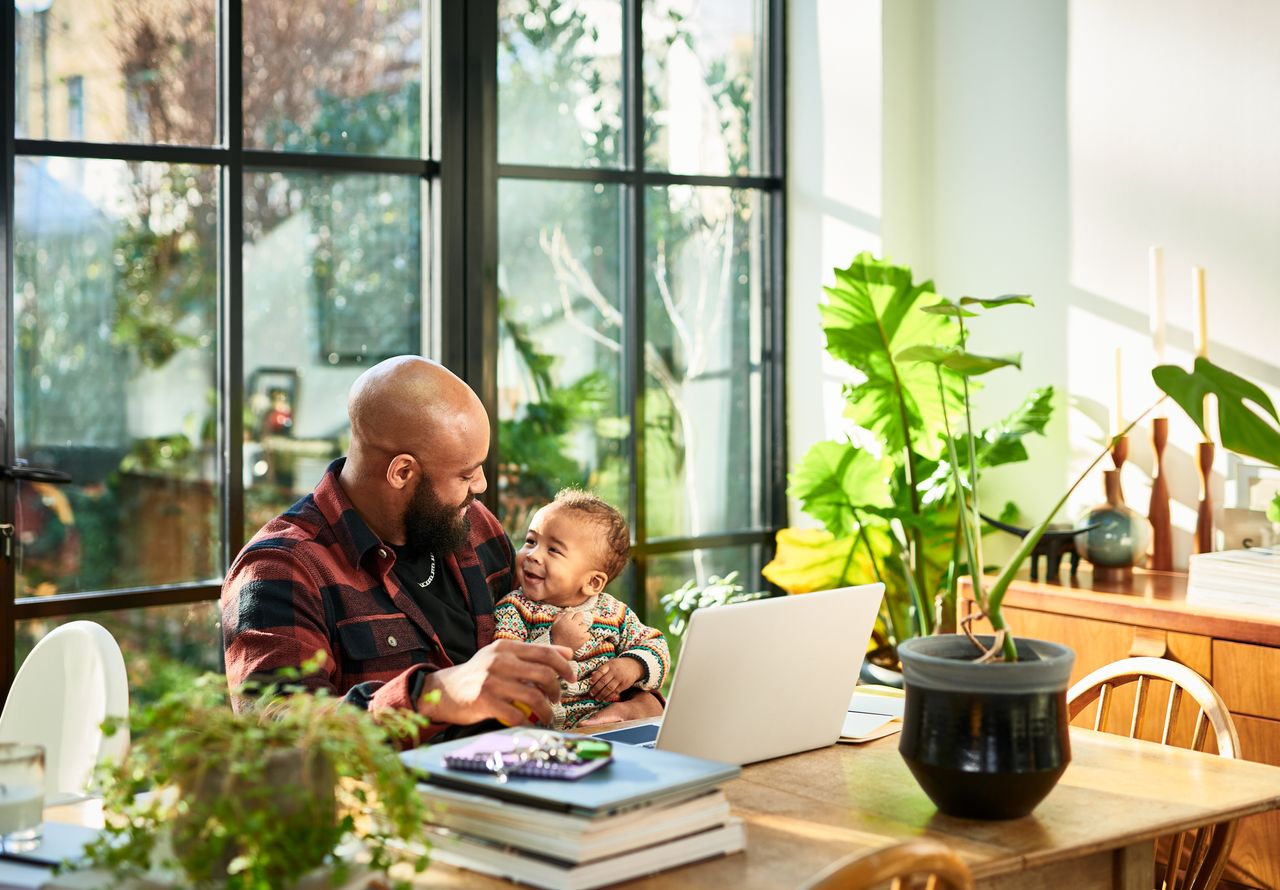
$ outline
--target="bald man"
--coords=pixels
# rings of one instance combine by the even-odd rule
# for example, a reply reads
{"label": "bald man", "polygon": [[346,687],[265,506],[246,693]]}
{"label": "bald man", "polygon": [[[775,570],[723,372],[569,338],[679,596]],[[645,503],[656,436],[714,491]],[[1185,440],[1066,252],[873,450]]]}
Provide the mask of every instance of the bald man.
{"label": "bald man", "polygon": [[321,671],[305,681],[369,710],[411,707],[431,717],[431,733],[495,718],[513,726],[532,718],[549,726],[562,679],[573,681],[569,649],[494,639],[493,604],[513,588],[514,552],[496,518],[475,498],[487,488],[482,466],[489,449],[489,423],[481,402],[464,382],[436,362],[404,355],[376,364],[357,379],[347,400],[352,436],[348,457],[334,461],[314,491],[260,530],[236,559],[223,586],[222,605],[227,674],[230,686],[303,663],[320,651],[325,656]]}

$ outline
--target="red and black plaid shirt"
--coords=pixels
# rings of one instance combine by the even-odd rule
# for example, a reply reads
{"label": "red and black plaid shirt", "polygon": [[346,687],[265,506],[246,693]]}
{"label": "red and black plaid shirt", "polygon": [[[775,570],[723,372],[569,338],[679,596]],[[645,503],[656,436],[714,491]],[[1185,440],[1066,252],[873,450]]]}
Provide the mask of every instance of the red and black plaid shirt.
{"label": "red and black plaid shirt", "polygon": [[[237,557],[222,588],[222,621],[228,681],[232,689],[250,679],[268,677],[281,668],[297,667],[322,651],[326,657],[321,671],[304,682],[313,689],[323,688],[369,710],[415,707],[427,672],[453,665],[427,618],[393,573],[395,553],[363,522],[337,479],[345,459],[332,463],[316,490],[262,528]],[[471,531],[468,546],[446,557],[444,565],[464,594],[476,623],[476,650],[492,641],[494,632],[493,604],[513,589],[514,557],[512,545],[493,514],[476,500],[469,509]],[[429,735],[444,727],[433,724]]]}

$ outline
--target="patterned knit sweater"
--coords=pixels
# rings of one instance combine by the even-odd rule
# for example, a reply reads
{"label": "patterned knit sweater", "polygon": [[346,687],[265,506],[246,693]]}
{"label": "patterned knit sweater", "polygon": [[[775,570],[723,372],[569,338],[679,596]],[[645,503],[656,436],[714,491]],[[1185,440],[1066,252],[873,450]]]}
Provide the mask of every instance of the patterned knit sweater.
{"label": "patterned knit sweater", "polygon": [[610,703],[591,698],[589,690],[591,674],[611,658],[625,656],[638,660],[645,669],[637,687],[647,690],[657,690],[664,682],[670,669],[670,653],[662,633],[643,624],[629,607],[607,593],[603,593],[577,606],[561,607],[531,600],[517,590],[504,597],[495,608],[496,629],[495,639],[550,643],[551,624],[562,611],[580,611],[588,614],[591,619],[591,639],[574,653],[577,680],[571,683],[562,681],[561,703],[555,707],[556,729],[570,728]]}

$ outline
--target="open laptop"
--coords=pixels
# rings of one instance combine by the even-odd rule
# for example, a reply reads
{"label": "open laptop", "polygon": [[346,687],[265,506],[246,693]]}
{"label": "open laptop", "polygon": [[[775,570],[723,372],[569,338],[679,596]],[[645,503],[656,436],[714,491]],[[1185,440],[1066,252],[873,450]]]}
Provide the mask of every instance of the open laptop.
{"label": "open laptop", "polygon": [[884,585],[877,583],[696,610],[690,618],[663,719],[623,729],[595,733],[596,737],[619,743],[642,745],[740,765],[830,745],[838,740],[883,595]]}

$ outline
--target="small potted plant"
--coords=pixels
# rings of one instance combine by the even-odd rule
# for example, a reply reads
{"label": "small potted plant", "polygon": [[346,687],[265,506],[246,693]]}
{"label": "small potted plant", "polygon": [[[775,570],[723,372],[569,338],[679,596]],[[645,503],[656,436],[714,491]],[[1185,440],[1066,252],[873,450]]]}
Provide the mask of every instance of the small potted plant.
{"label": "small potted plant", "polygon": [[[900,751],[925,793],[948,815],[982,818],[1015,818],[1029,813],[1055,785],[1070,757],[1065,694],[1075,653],[1057,643],[1012,637],[1001,604],[1014,576],[1075,489],[1110,451],[1113,442],[1094,459],[987,585],[980,570],[972,572],[975,604],[996,632],[981,638],[962,626],[963,633],[934,635],[905,641],[898,646],[907,690]],[[960,333],[955,345],[911,347],[896,356],[902,362],[932,366],[943,407],[949,479],[960,505],[960,535],[969,566],[983,566],[977,486],[977,445],[970,418],[970,378],[1019,363],[1021,358],[984,356],[967,352],[966,320],[985,310],[1032,303],[1025,295],[990,299],[964,298],[957,302],[941,298],[924,311],[953,319]],[[1280,422],[1280,416],[1262,389],[1200,357],[1190,373],[1172,365],[1153,369],[1155,384],[1207,434],[1205,396],[1215,395],[1223,447],[1241,454],[1280,464],[1280,433],[1264,417]],[[946,409],[946,391],[959,389],[964,416],[953,421]],[[1117,435],[1125,435],[1156,406],[1151,406]]]}
{"label": "small potted plant", "polygon": [[[427,721],[413,712],[390,712],[372,716],[324,692],[306,693],[292,684],[296,673],[271,686],[238,689],[235,694],[253,699],[252,707],[233,712],[224,677],[211,673],[132,712],[129,724],[133,741],[126,757],[99,770],[108,824],[101,838],[88,848],[87,866],[120,881],[136,877],[165,886],[214,887],[260,890],[340,888],[364,873],[384,873],[405,847],[422,850],[425,804],[397,755],[399,741],[412,741]],[[412,862],[417,871],[426,867],[425,854]]]}

